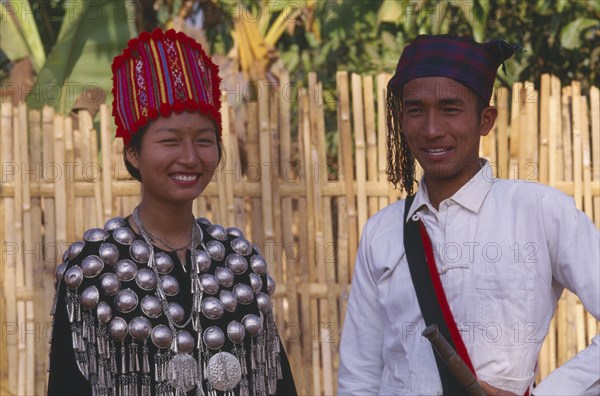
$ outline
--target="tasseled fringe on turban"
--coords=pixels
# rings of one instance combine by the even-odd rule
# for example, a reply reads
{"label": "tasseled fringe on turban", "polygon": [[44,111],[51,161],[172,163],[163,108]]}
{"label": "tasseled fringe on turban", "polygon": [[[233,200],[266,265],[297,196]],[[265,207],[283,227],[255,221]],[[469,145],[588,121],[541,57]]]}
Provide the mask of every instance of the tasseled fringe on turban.
{"label": "tasseled fringe on turban", "polygon": [[407,141],[403,133],[400,120],[401,102],[400,98],[390,91],[388,91],[386,100],[387,126],[387,165],[386,172],[388,177],[388,181],[401,191],[406,191],[407,195],[412,195],[415,182],[415,160],[413,155],[409,148]]}

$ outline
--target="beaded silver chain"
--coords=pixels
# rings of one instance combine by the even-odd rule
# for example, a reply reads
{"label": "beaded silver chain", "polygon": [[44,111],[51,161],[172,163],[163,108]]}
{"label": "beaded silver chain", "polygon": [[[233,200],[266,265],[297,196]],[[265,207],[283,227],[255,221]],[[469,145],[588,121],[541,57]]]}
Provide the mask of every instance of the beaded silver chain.
{"label": "beaded silver chain", "polygon": [[[196,251],[195,247],[202,242],[200,236],[202,232],[195,220],[192,229],[192,234],[190,244],[190,256],[192,269],[190,272],[191,287],[193,298],[192,310],[188,319],[181,325],[177,324],[173,319],[170,313],[165,293],[160,282],[157,282],[156,294],[160,301],[172,331],[175,335],[175,329],[185,329],[194,318],[195,313],[199,313],[201,309],[200,302],[202,298],[202,293],[203,289],[199,281],[196,259]],[[154,248],[151,242],[151,234],[147,231],[142,222],[139,213],[139,206],[133,210],[133,219],[140,231],[140,233],[150,248],[150,256],[148,262],[148,267],[152,269],[158,279],[160,279],[158,271],[156,267],[154,257]],[[168,247],[171,248],[162,241],[160,241]],[[194,329],[197,331],[200,329]]]}

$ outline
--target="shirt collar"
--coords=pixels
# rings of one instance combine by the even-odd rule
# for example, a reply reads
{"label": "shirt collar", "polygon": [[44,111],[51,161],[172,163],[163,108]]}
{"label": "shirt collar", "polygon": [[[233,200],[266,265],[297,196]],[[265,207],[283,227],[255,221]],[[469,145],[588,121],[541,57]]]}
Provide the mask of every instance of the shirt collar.
{"label": "shirt collar", "polygon": [[[464,185],[451,197],[448,199],[477,214],[485,197],[490,190],[493,183],[497,180],[493,175],[493,170],[489,163],[486,159],[480,159],[482,166],[480,170]],[[417,192],[408,213],[407,220],[410,218],[424,206],[432,209],[426,186],[424,177],[422,177],[420,183],[420,187]]]}

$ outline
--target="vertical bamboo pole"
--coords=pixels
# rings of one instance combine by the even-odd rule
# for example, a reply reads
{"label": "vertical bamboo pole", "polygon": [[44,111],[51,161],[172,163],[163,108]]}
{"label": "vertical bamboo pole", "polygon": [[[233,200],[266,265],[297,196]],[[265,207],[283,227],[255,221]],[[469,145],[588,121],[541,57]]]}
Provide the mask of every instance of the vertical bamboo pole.
{"label": "vertical bamboo pole", "polygon": [[[591,131],[593,174],[593,183],[597,188],[600,187],[600,90],[596,87],[590,87],[590,102],[591,124]],[[597,227],[600,227],[600,194],[593,197],[594,214],[593,215],[594,221]]]}
{"label": "vertical bamboo pole", "polygon": [[[315,185],[312,181],[313,179],[311,170],[312,156],[310,123],[310,99],[305,88],[300,90],[300,95],[302,106],[302,129],[301,142],[303,149],[303,173],[305,177],[307,212],[306,221],[308,245],[309,251],[308,257],[309,283],[317,282],[318,278],[317,265],[315,259],[314,248],[318,249],[317,240],[317,224],[319,216],[315,216],[316,208],[320,208],[319,202],[315,202]],[[312,391],[316,394],[321,394],[321,375],[319,339],[319,326],[318,305],[317,298],[310,297],[310,322],[312,326],[312,333],[317,335],[311,341],[313,385]]]}
{"label": "vertical bamboo pole", "polygon": [[[284,245],[282,265],[286,274],[285,282],[287,294],[289,322],[290,326],[286,326],[283,336],[294,377],[303,379],[305,367],[302,363],[302,352],[299,331],[295,334],[291,332],[299,326],[299,310],[296,286],[297,268],[299,267],[298,256],[302,250],[295,241],[292,229],[293,225],[292,198],[286,196],[282,198],[282,241]],[[287,182],[292,181],[287,170],[291,169],[292,162],[291,153],[291,130],[290,97],[282,94],[279,98],[281,157],[282,174]],[[280,76],[280,85],[285,89],[289,88],[290,83],[288,70],[283,70]],[[296,385],[299,393],[308,392],[304,387],[304,382],[298,381]],[[280,324],[282,318],[278,318]]]}
{"label": "vertical bamboo pole", "polygon": [[[318,380],[318,369],[316,375],[314,370],[312,344],[314,340],[313,325],[314,327],[314,319],[311,315],[311,300],[310,291],[305,287],[300,288],[301,309],[299,326],[301,330],[302,338],[302,359],[304,368],[303,377],[304,386],[307,394],[315,394],[315,387],[319,387]],[[310,214],[308,210],[308,201],[311,196],[307,190],[305,195],[298,199],[298,208],[296,222],[298,225],[298,237],[301,254],[300,257],[299,279],[298,280],[300,285],[309,285],[312,280],[310,276],[311,268],[309,263],[310,257],[310,253],[308,250],[310,242],[309,235],[310,229],[307,224],[306,220]],[[299,105],[298,114],[298,132],[297,137],[298,141],[297,145],[299,154],[302,182],[307,183],[304,178],[308,177],[303,170],[306,169],[304,149],[304,135],[309,127],[304,125],[309,121],[306,115],[304,95],[306,95],[305,91],[301,89],[298,93],[298,101]],[[317,378],[317,382],[315,385],[315,374]]]}
{"label": "vertical bamboo pole", "polygon": [[29,133],[30,138],[29,151],[29,167],[32,173],[28,173],[29,178],[28,183],[31,189],[31,231],[32,237],[31,241],[34,252],[33,261],[32,285],[31,283],[33,301],[30,302],[31,306],[28,311],[31,315],[30,323],[33,328],[33,340],[34,350],[35,374],[33,380],[34,394],[43,394],[45,390],[47,345],[41,334],[44,320],[47,316],[50,308],[44,294],[44,281],[46,277],[50,277],[52,273],[45,271],[45,263],[43,259],[44,248],[42,234],[41,186],[43,181],[41,114],[38,110],[31,110],[28,115]]}
{"label": "vertical bamboo pole", "polygon": [[[56,216],[62,216],[66,218],[67,230],[67,237],[69,242],[72,242],[82,237],[76,233],[76,224],[80,224],[79,219],[83,214],[77,210],[75,191],[75,186],[77,170],[75,159],[74,144],[74,132],[72,128],[72,121],[70,117],[65,117],[64,122],[64,157],[63,166],[64,176],[66,180],[66,201],[67,205],[64,212],[58,212]],[[72,216],[68,215],[66,209],[70,208]],[[76,213],[72,213],[74,209]]]}
{"label": "vertical bamboo pole", "polygon": [[527,95],[525,105],[527,123],[526,128],[527,141],[526,162],[524,165],[524,179],[528,181],[538,181],[539,177],[538,128],[538,112],[539,92],[535,91],[533,83],[527,82],[525,84]]}
{"label": "vertical bamboo pole", "polygon": [[530,148],[528,124],[527,99],[527,88],[530,83],[526,82],[524,83],[519,83],[520,87],[518,109],[519,113],[518,118],[518,125],[519,137],[517,151],[518,167],[517,165],[518,172],[517,179],[525,179],[529,177],[527,168],[528,158],[528,154],[531,148]]}
{"label": "vertical bamboo pole", "polygon": [[[224,194],[221,196],[222,188],[219,189],[219,201],[223,203],[225,207],[222,211],[223,222],[226,227],[235,226],[235,220],[234,184],[236,176],[234,172],[235,168],[235,161],[237,154],[230,149],[225,159],[225,163],[221,170],[221,183],[224,188]],[[231,134],[230,109],[225,96],[222,99],[222,107],[221,111],[222,117],[222,140],[224,147],[229,149],[233,147],[232,140],[236,138]]]}
{"label": "vertical bamboo pole", "polygon": [[548,118],[549,116],[548,129],[548,184],[551,186],[556,187],[558,176],[558,170],[559,168],[557,163],[559,155],[558,154],[558,146],[560,141],[559,136],[560,131],[558,130],[557,123],[559,116],[557,109],[560,106],[559,99],[553,87],[550,92]]}
{"label": "vertical bamboo pole", "polygon": [[582,174],[582,141],[581,130],[582,126],[581,117],[580,83],[574,80],[571,85],[572,90],[571,107],[571,113],[573,129],[572,132],[573,138],[573,165],[574,197],[577,208],[581,210],[583,209],[583,197]]}
{"label": "vertical bamboo pole", "polygon": [[[269,112],[268,95],[261,95],[259,98],[259,144],[260,160],[261,164],[268,164],[269,168],[272,164],[271,155],[271,139],[269,127]],[[274,240],[274,229],[272,208],[273,206],[273,197],[272,186],[270,180],[270,172],[267,176],[263,173],[261,180],[262,206],[262,215],[264,238],[264,244],[273,244]],[[271,170],[267,168],[267,173]]]}
{"label": "vertical bamboo pole", "polygon": [[13,193],[11,197],[3,196],[4,223],[3,232],[5,243],[2,250],[4,266],[3,281],[3,298],[6,303],[4,320],[6,320],[6,340],[2,343],[6,350],[6,359],[9,364],[6,368],[8,389],[16,390],[18,385],[18,335],[20,331],[18,318],[16,293],[17,287],[16,270],[20,246],[15,231],[15,215],[17,203],[16,194],[18,187],[17,173],[20,165],[15,157],[14,142],[13,106],[9,103],[1,103],[0,108],[1,113],[0,126],[2,160],[7,167],[7,172],[3,176],[3,181],[8,185],[12,185]]}
{"label": "vertical bamboo pole", "polygon": [[510,144],[509,151],[510,155],[509,164],[509,178],[516,179],[520,178],[520,170],[521,164],[519,156],[522,151],[521,140],[520,136],[522,131],[520,129],[522,124],[521,119],[522,116],[521,109],[523,98],[523,83],[518,82],[513,85],[512,94],[510,127],[509,144]]}
{"label": "vertical bamboo pole", "polygon": [[562,102],[563,100],[561,83],[559,78],[555,76],[552,76],[551,81],[551,90],[555,107],[552,110],[551,114],[554,113],[555,123],[551,127],[555,130],[556,144],[555,169],[556,167],[556,180],[565,180],[564,164],[565,160],[565,149],[562,135],[563,131]]}
{"label": "vertical bamboo pole", "polygon": [[[47,276],[55,273],[55,267],[59,264],[66,246],[59,244],[56,237],[55,206],[54,191],[50,196],[42,198],[43,209],[44,237],[45,244],[44,255],[44,273],[47,274],[44,280],[44,289],[45,313],[50,312],[50,306],[54,296],[53,277]],[[53,127],[54,111],[51,107],[45,106],[42,111],[42,141],[43,143],[42,156],[43,169],[42,174],[42,180],[49,183],[53,188],[57,180],[58,174],[58,167],[54,160],[54,131]]]}
{"label": "vertical bamboo pole", "polygon": [[[339,95],[338,102],[338,126],[340,133],[341,153],[344,171],[343,177],[347,210],[348,248],[349,246],[348,257],[350,266],[348,272],[352,275],[354,268],[354,261],[358,245],[358,237],[356,207],[354,191],[354,164],[352,152],[352,141],[350,121],[350,97],[348,83],[348,76],[346,72],[337,72],[336,75]],[[343,212],[339,214],[343,217]]]}
{"label": "vertical bamboo pole", "polygon": [[103,218],[108,220],[109,218],[113,217],[113,174],[111,171],[112,166],[111,155],[111,144],[110,121],[108,108],[106,104],[102,104],[100,107],[100,129],[101,149],[102,171],[102,182]]}
{"label": "vertical bamboo pole", "polygon": [[[27,147],[25,142],[21,141],[22,136],[27,134],[26,123],[23,126],[20,118],[21,106],[13,107],[13,155],[15,162],[19,168],[19,179],[15,180],[14,194],[15,198],[14,215],[14,224],[15,240],[19,250],[17,255],[16,264],[17,320],[17,325],[19,329],[19,335],[17,345],[17,359],[18,371],[17,394],[26,394],[26,386],[28,370],[27,363],[27,352],[26,343],[21,334],[22,328],[26,322],[25,300],[26,276],[24,245],[24,214],[25,197],[26,192],[24,186],[23,178],[25,174],[23,167],[25,162],[23,157],[22,146]],[[29,204],[29,198],[27,195],[27,204]]]}
{"label": "vertical bamboo pole", "polygon": [[[258,115],[258,103],[250,101],[247,105],[247,115],[248,119],[247,126],[247,135],[246,150],[248,163],[247,166],[246,179],[258,182],[262,179],[264,171],[260,159],[258,139],[259,134]],[[260,244],[264,244],[264,236],[262,222],[262,210],[260,198],[251,198],[252,212],[251,211],[252,235],[254,241]]]}
{"label": "vertical bamboo pole", "polygon": [[[72,129],[72,160],[73,166],[65,165],[73,172],[69,178],[69,187],[73,196],[75,205],[73,218],[75,238],[80,239],[86,229],[90,228],[90,223],[88,213],[92,213],[92,209],[90,199],[86,196],[78,195],[76,191],[76,185],[84,183],[83,172],[83,165],[89,163],[89,139],[86,126],[78,121],[78,128],[83,127],[84,132],[80,129]],[[74,119],[69,118],[70,122]],[[87,134],[84,137],[83,133]]]}
{"label": "vertical bamboo pole", "polygon": [[549,180],[549,131],[549,115],[551,111],[550,104],[550,98],[551,94],[550,89],[550,74],[542,74],[541,79],[540,93],[539,120],[540,129],[539,164],[539,180],[541,183],[548,184]]}
{"label": "vertical bamboo pole", "polygon": [[[360,233],[368,217],[367,206],[366,181],[366,152],[363,105],[362,90],[362,81],[360,75],[353,73],[351,77],[352,91],[352,109],[354,132],[355,147],[356,185],[356,195],[358,214],[358,229]],[[346,187],[352,187],[352,184]]]}
{"label": "vertical bamboo pole", "polygon": [[563,88],[561,101],[562,103],[561,111],[562,119],[562,129],[563,155],[563,180],[573,182],[573,161],[572,154],[573,156],[572,143],[572,123],[570,109],[572,87],[568,86]]}
{"label": "vertical bamboo pole", "polygon": [[[377,163],[377,142],[374,95],[373,76],[363,76],[364,115],[367,150],[367,180],[373,185],[377,185],[378,176]],[[368,217],[374,215],[378,210],[378,197],[373,194],[373,191],[367,191],[368,199]]]}
{"label": "vertical bamboo pole", "polygon": [[591,158],[589,122],[587,105],[587,101],[584,96],[580,96],[580,107],[582,154],[582,166],[583,188],[583,206],[584,210],[593,221],[592,187],[592,179]]}
{"label": "vertical bamboo pole", "polygon": [[509,90],[506,88],[499,88],[497,91],[496,104],[498,108],[498,115],[496,123],[497,129],[497,141],[498,159],[496,176],[500,178],[509,178],[509,147],[508,124],[508,108]]}
{"label": "vertical bamboo pole", "polygon": [[[67,208],[67,194],[65,170],[64,166],[65,160],[64,120],[63,115],[55,114],[53,120],[53,141],[54,145],[52,155],[57,168],[62,173],[58,174],[54,186],[54,200],[55,214],[54,218],[55,232],[55,240],[59,246],[67,246],[67,219],[65,215]],[[72,238],[69,242],[73,242]]]}
{"label": "vertical bamboo pole", "polygon": [[321,358],[323,370],[323,394],[334,394],[335,385],[333,369],[334,360],[337,349],[331,341],[331,330],[335,325],[330,321],[332,317],[337,317],[335,295],[333,291],[335,286],[335,261],[328,261],[328,247],[332,246],[333,234],[331,224],[331,207],[329,198],[322,197],[322,183],[327,183],[325,131],[323,107],[322,86],[317,82],[316,73],[310,73],[309,78],[309,86],[319,88],[310,90],[309,108],[311,124],[311,134],[310,138],[312,163],[318,171],[314,176],[312,182],[314,186],[313,193],[315,209],[315,249],[317,264],[318,283],[327,283],[327,298],[319,298],[319,340],[321,351]]}

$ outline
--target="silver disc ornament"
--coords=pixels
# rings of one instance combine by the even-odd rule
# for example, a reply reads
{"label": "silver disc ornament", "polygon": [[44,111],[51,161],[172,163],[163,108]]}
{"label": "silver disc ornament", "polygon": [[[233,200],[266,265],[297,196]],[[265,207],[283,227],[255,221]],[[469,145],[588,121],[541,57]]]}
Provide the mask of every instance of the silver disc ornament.
{"label": "silver disc ornament", "polygon": [[197,218],[196,221],[199,224],[203,224],[208,226],[212,225],[212,222],[208,219],[204,217],[199,217],[201,218]]}
{"label": "silver disc ornament", "polygon": [[130,245],[135,239],[135,235],[133,231],[129,228],[124,226],[118,228],[113,231],[113,237],[119,244],[126,245]]}
{"label": "silver disc ornament", "polygon": [[104,274],[100,276],[100,287],[103,293],[108,296],[113,296],[121,290],[121,286],[120,281],[114,273],[108,273]]}
{"label": "silver disc ornament", "polygon": [[104,325],[108,324],[111,320],[112,318],[112,310],[110,306],[105,301],[101,301],[98,305],[96,312],[97,316],[99,322]]}
{"label": "silver disc ornament", "polygon": [[256,296],[256,299],[257,305],[260,311],[261,312],[266,315],[271,311],[272,307],[271,301],[269,296],[263,292],[259,292]]}
{"label": "silver disc ornament", "polygon": [[106,264],[113,266],[118,262],[120,254],[117,246],[111,243],[107,242],[102,244],[99,249],[99,255]]}
{"label": "silver disc ornament", "polygon": [[261,318],[253,314],[248,314],[242,319],[242,323],[246,331],[246,333],[252,337],[256,336],[262,330],[263,324]]}
{"label": "silver disc ornament", "polygon": [[128,329],[127,322],[123,318],[119,317],[114,317],[110,323],[108,328],[110,336],[116,341],[122,341],[127,335]]}
{"label": "silver disc ornament", "polygon": [[248,255],[252,253],[252,246],[250,242],[243,237],[239,237],[231,241],[231,245],[234,251],[242,255]]}
{"label": "silver disc ornament", "polygon": [[82,251],[85,244],[83,241],[77,241],[73,243],[72,243],[68,249],[68,251],[67,256],[69,260],[72,260]]}
{"label": "silver disc ornament", "polygon": [[179,291],[179,284],[175,277],[174,277],[170,275],[163,275],[162,277],[161,275],[159,282],[160,282],[160,286],[164,292],[167,296],[176,296]]}
{"label": "silver disc ornament", "polygon": [[115,217],[110,219],[105,223],[104,228],[107,231],[112,231],[116,229],[125,225],[125,221],[123,218],[119,217]]}
{"label": "silver disc ornament", "polygon": [[222,261],[225,256],[226,251],[224,245],[220,242],[216,240],[210,240],[206,245],[207,252],[209,253],[210,257],[211,257],[217,261]]}
{"label": "silver disc ornament", "polygon": [[162,313],[162,305],[160,301],[157,297],[148,295],[143,297],[141,303],[140,303],[142,311],[145,315],[151,318],[155,318],[159,317]]}
{"label": "silver disc ornament", "polygon": [[93,228],[86,230],[83,235],[83,239],[86,241],[91,242],[97,242],[106,240],[109,236],[109,235],[104,229],[100,228]]}
{"label": "silver disc ornament", "polygon": [[176,333],[175,339],[177,344],[177,349],[179,353],[188,353],[192,351],[194,347],[195,342],[193,337],[187,330],[181,330]]}
{"label": "silver disc ornament", "polygon": [[174,322],[178,324],[182,324],[184,322],[185,314],[184,308],[179,304],[174,302],[170,302],[168,306],[169,313]]}
{"label": "silver disc ornament", "polygon": [[168,377],[170,385],[177,390],[177,394],[186,393],[194,389],[198,380],[198,364],[192,356],[186,353],[178,353],[168,362]]}
{"label": "silver disc ornament", "polygon": [[226,231],[222,226],[217,224],[212,224],[214,225],[209,226],[207,230],[208,233],[214,238],[218,240],[223,241],[227,239],[227,233]]}
{"label": "silver disc ornament", "polygon": [[240,283],[235,285],[233,289],[233,293],[235,296],[238,302],[245,305],[249,304],[253,301],[254,295],[251,287],[246,284]]}
{"label": "silver disc ornament", "polygon": [[221,290],[219,297],[225,309],[229,312],[235,312],[235,311],[237,307],[237,299],[234,294],[230,291],[226,290]]}
{"label": "silver disc ornament", "polygon": [[128,313],[134,310],[138,304],[139,300],[138,297],[134,291],[130,289],[124,289],[119,292],[115,297],[115,305],[118,311],[124,313]]}
{"label": "silver disc ornament", "polygon": [[214,389],[225,392],[233,390],[239,383],[242,377],[242,373],[240,364],[237,358],[229,352],[219,352],[209,359],[207,370],[208,381]]}
{"label": "silver disc ornament", "polygon": [[159,348],[167,348],[171,346],[173,339],[173,334],[171,330],[168,326],[164,325],[158,325],[153,328],[151,335],[151,339],[154,345]]}
{"label": "silver disc ornament", "polygon": [[62,281],[67,265],[67,263],[63,262],[56,267],[55,272],[55,278],[57,282],[58,282]]}
{"label": "silver disc ornament", "polygon": [[138,270],[137,264],[131,260],[127,259],[122,259],[117,262],[114,269],[117,276],[120,281],[131,281],[136,277]]}
{"label": "silver disc ornament", "polygon": [[233,286],[234,282],[234,274],[229,268],[225,267],[218,267],[215,271],[215,277],[220,284],[225,287],[229,287]]}
{"label": "silver disc ornament", "polygon": [[151,334],[152,330],[152,326],[149,320],[143,316],[139,316],[132,319],[129,324],[129,332],[135,340],[142,341],[148,338]]}
{"label": "silver disc ornament", "polygon": [[83,290],[80,296],[80,300],[81,306],[85,309],[91,310],[98,304],[99,298],[99,294],[98,289],[94,286],[89,286]]}
{"label": "silver disc ornament", "polygon": [[233,320],[228,324],[227,331],[227,335],[230,340],[235,344],[239,344],[244,340],[245,336],[245,328],[240,322]]}
{"label": "silver disc ornament", "polygon": [[259,255],[253,255],[250,259],[250,265],[253,271],[257,274],[262,276],[263,275],[267,273],[267,264],[263,257]]}
{"label": "silver disc ornament", "polygon": [[80,267],[75,265],[65,271],[64,277],[64,281],[67,286],[71,289],[76,289],[82,283],[83,279],[83,273]]}
{"label": "silver disc ornament", "polygon": [[244,236],[242,231],[238,228],[234,227],[230,227],[226,229],[227,233],[236,237],[242,237]]}
{"label": "silver disc ornament", "polygon": [[219,299],[212,297],[207,297],[202,301],[201,306],[202,313],[208,318],[214,320],[218,319],[223,316],[224,312],[225,312],[225,308],[223,304]]}
{"label": "silver disc ornament", "polygon": [[272,277],[269,275],[267,275],[267,289],[269,296],[272,296],[274,293],[276,289],[276,284]]}
{"label": "silver disc ornament", "polygon": [[241,274],[246,271],[248,267],[248,263],[245,257],[238,253],[233,253],[228,255],[226,259],[225,264],[234,274]]}
{"label": "silver disc ornament", "polygon": [[258,275],[254,273],[249,273],[251,287],[254,292],[254,293],[258,293],[262,290],[263,284],[263,282],[259,275]]}
{"label": "silver disc ornament", "polygon": [[203,331],[202,338],[204,343],[209,349],[216,350],[220,349],[224,344],[225,340],[225,336],[223,332],[219,327],[215,326],[211,326]]}
{"label": "silver disc ornament", "polygon": [[216,294],[219,290],[220,286],[217,280],[214,275],[208,274],[203,274],[200,278],[200,282],[203,288],[204,292],[205,292],[212,295]]}
{"label": "silver disc ornament", "polygon": [[154,257],[154,264],[159,273],[164,275],[170,273],[173,268],[174,264],[173,260],[169,255],[164,252],[157,252]]}
{"label": "silver disc ornament", "polygon": [[82,260],[81,265],[82,271],[84,276],[88,278],[92,278],[96,276],[101,272],[104,267],[104,263],[102,259],[98,256],[94,255],[88,255]]}
{"label": "silver disc ornament", "polygon": [[131,244],[129,249],[132,258],[135,261],[142,264],[147,262],[150,256],[150,246],[143,240],[135,239]]}
{"label": "silver disc ornament", "polygon": [[158,281],[155,272],[148,268],[143,268],[138,271],[135,280],[137,285],[143,290],[150,291],[155,289]]}
{"label": "silver disc ornament", "polygon": [[205,251],[201,249],[197,249],[199,250],[196,250],[196,262],[198,269],[202,272],[206,272],[210,269],[211,265],[211,258],[209,254]]}

